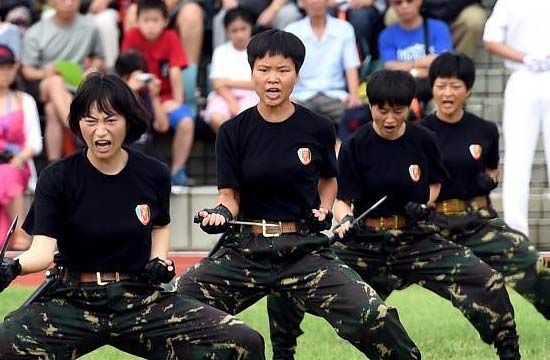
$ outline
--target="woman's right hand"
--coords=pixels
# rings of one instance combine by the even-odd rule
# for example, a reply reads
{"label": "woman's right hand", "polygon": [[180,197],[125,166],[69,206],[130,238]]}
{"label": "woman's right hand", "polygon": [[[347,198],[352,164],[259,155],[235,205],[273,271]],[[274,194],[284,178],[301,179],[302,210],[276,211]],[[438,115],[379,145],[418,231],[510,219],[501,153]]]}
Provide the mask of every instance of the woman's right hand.
{"label": "woman's right hand", "polygon": [[200,226],[202,230],[209,234],[214,234],[223,233],[229,229],[229,223],[232,219],[232,215],[229,209],[220,203],[219,205],[214,208],[209,209],[207,208],[202,210],[198,214],[200,221]]}
{"label": "woman's right hand", "polygon": [[10,258],[5,258],[0,261],[0,292],[7,288],[12,281],[21,273],[21,266],[18,260],[14,260]]}
{"label": "woman's right hand", "polygon": [[339,225],[333,230],[333,233],[339,237],[340,239],[344,239],[346,236],[350,236],[352,232],[354,217],[351,215],[346,215],[341,221]]}

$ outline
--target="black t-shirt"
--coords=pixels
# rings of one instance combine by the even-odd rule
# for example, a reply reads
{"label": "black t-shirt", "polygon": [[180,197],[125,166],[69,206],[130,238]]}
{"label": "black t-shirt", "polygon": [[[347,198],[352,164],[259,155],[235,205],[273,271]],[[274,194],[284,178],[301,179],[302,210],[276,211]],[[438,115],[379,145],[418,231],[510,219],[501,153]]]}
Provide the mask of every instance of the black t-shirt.
{"label": "black t-shirt", "polygon": [[440,151],[437,146],[435,135],[428,130],[415,124],[408,123],[404,134],[396,140],[387,140],[377,135],[371,123],[360,128],[347,142],[343,144],[339,156],[338,199],[352,201],[354,205],[354,212],[357,217],[384,196],[388,196],[386,200],[370,213],[369,217],[387,216],[403,214],[405,205],[410,201],[425,203],[429,200],[429,185],[445,181],[448,175],[441,161]]}
{"label": "black t-shirt", "polygon": [[476,196],[489,194],[480,190],[476,184],[476,176],[487,169],[497,169],[499,161],[499,136],[496,124],[482,119],[466,111],[463,117],[459,122],[452,124],[441,121],[435,114],[430,115],[423,120],[421,124],[433,131],[439,139],[439,143],[442,153],[443,162],[451,178],[443,184],[438,200],[444,200],[456,198],[461,199],[469,199]]}
{"label": "black t-shirt", "polygon": [[88,160],[85,149],[44,169],[39,179],[35,194],[33,206],[23,225],[25,230],[31,235],[44,235],[57,239],[59,254],[56,261],[70,269],[80,271],[109,271],[140,272],[149,259],[151,248],[151,232],[154,226],[166,226],[170,221],[169,209],[170,193],[170,174],[168,168],[157,160],[134,150],[127,149],[129,155],[127,164],[122,171],[115,175],[106,175],[97,170]]}
{"label": "black t-shirt", "polygon": [[217,136],[216,146],[218,189],[231,188],[240,190],[240,217],[246,219],[259,219],[289,221],[296,221],[304,218],[306,212],[318,207],[320,203],[318,188],[319,178],[331,178],[337,176],[337,165],[334,147],[335,143],[335,133],[333,125],[328,119],[318,116],[306,108],[296,105],[296,110],[288,119],[279,123],[271,123],[262,118],[256,107],[250,108],[222,125]]}

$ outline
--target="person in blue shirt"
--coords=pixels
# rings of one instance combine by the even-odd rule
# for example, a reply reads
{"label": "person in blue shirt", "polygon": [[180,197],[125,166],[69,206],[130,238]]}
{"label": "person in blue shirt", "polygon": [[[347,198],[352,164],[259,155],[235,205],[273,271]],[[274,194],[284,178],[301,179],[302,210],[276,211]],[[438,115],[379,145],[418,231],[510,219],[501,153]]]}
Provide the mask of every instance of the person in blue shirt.
{"label": "person in blue shirt", "polygon": [[398,22],[386,28],[379,37],[379,43],[380,55],[386,69],[409,71],[415,77],[417,85],[416,98],[423,103],[427,103],[432,97],[431,90],[428,80],[428,71],[429,67],[438,54],[453,50],[452,38],[448,25],[442,21],[423,17],[420,12],[422,0],[389,0],[389,4],[398,17]]}

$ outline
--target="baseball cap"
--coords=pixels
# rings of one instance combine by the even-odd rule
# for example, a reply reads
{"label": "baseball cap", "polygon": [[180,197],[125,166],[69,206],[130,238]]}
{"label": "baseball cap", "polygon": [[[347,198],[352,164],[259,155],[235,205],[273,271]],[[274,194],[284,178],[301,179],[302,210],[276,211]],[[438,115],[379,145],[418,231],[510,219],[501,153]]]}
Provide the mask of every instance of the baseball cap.
{"label": "baseball cap", "polygon": [[0,45],[0,64],[14,64],[16,61],[13,51],[7,46],[5,45]]}

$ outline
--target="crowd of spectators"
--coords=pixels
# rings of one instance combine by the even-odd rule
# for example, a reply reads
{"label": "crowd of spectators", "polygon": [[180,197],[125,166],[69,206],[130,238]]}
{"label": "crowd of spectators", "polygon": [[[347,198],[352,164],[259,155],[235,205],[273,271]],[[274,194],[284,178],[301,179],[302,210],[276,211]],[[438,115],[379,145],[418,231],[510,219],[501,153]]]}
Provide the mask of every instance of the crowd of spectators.
{"label": "crowd of spectators", "polygon": [[[375,62],[386,68],[410,71],[417,78],[418,93],[413,113],[419,118],[432,97],[427,78],[428,68],[435,57],[442,52],[455,50],[474,57],[480,44],[487,15],[479,0],[141,0],[48,0],[45,4],[38,0],[1,0],[0,8],[0,120],[20,108],[27,114],[42,114],[25,116],[25,139],[19,146],[26,163],[42,150],[40,128],[44,133],[44,152],[49,163],[75,150],[73,140],[66,129],[70,100],[79,81],[91,71],[110,71],[120,75],[143,101],[151,114],[150,131],[131,146],[149,151],[156,134],[169,133],[172,142],[170,155],[173,185],[189,186],[195,184],[186,169],[192,147],[197,121],[204,121],[214,134],[222,123],[257,102],[250,76],[245,47],[252,34],[270,27],[284,28],[298,36],[306,44],[307,54],[292,99],[330,118],[337,125],[365,103],[360,84],[365,81],[366,68]],[[16,212],[19,190],[9,196],[0,191],[0,229]],[[493,27],[485,38],[493,43],[504,39],[506,16],[497,13],[499,32]],[[10,141],[3,131],[0,135],[0,153]],[[3,49],[13,55],[14,63],[3,63]],[[18,90],[14,95],[2,95],[3,88]],[[3,73],[14,71],[14,81]],[[196,103],[195,94],[205,101]],[[504,56],[498,48],[495,53]]]}

